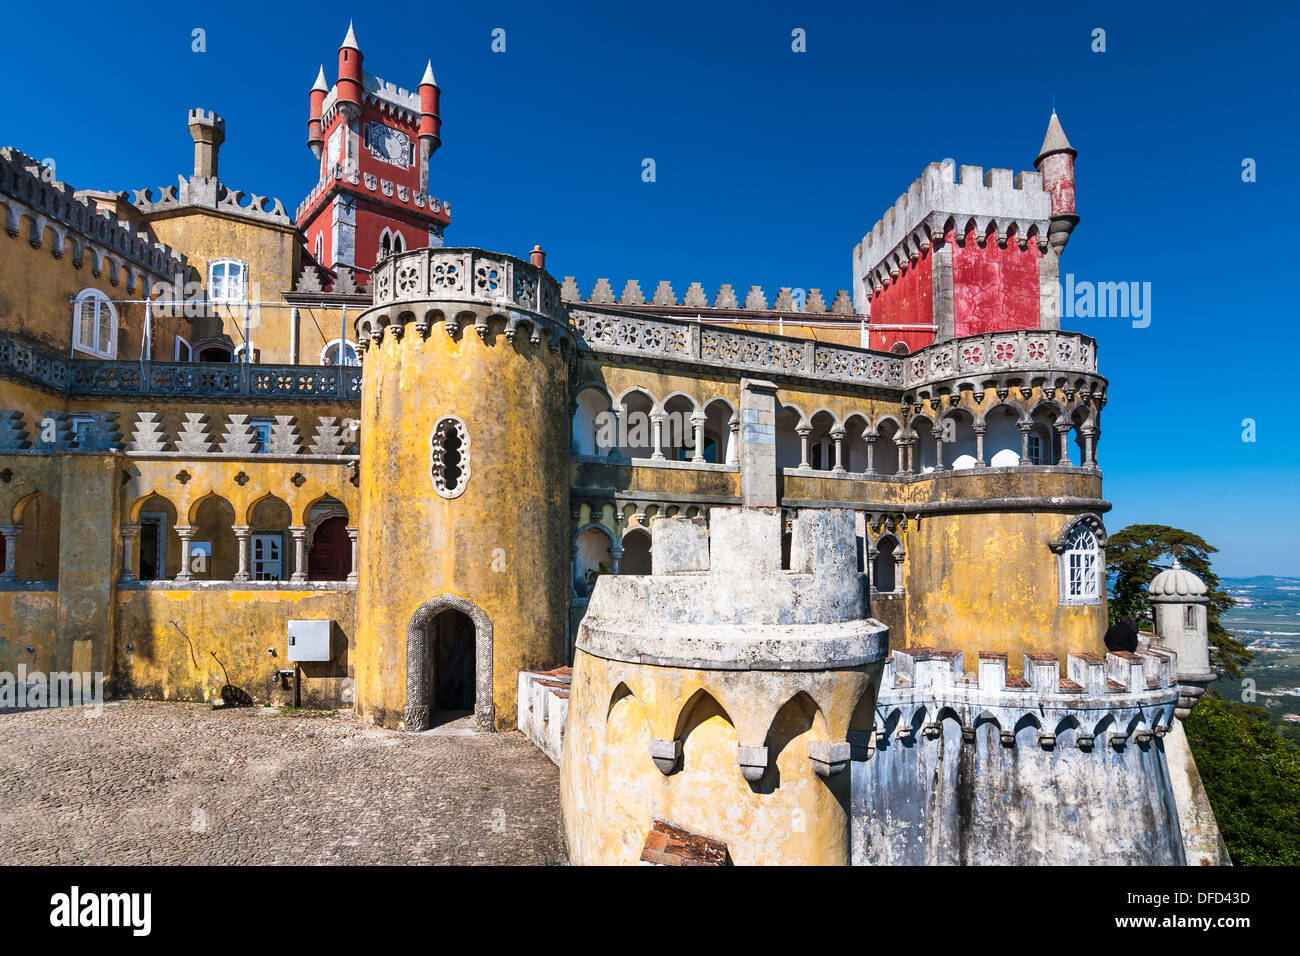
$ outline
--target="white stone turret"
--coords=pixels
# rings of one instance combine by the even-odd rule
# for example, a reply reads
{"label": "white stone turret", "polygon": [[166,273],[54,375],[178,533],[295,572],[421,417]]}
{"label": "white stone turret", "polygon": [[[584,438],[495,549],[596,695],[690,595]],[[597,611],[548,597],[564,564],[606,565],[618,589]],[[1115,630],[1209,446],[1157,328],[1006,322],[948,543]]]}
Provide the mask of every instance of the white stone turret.
{"label": "white stone turret", "polygon": [[1172,566],[1156,575],[1148,587],[1148,595],[1153,611],[1157,642],[1176,652],[1178,657],[1177,676],[1180,692],[1177,716],[1184,720],[1204,692],[1207,684],[1215,678],[1209,660],[1208,621],[1208,588],[1200,578],[1183,567],[1176,556]]}

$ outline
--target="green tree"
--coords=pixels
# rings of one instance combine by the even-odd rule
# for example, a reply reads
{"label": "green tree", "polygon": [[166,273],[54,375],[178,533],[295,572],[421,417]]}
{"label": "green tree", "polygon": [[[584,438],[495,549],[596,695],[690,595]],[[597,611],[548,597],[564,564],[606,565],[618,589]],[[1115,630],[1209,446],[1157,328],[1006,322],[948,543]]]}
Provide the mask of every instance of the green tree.
{"label": "green tree", "polygon": [[1211,693],[1203,696],[1183,725],[1220,830],[1234,863],[1244,865],[1300,865],[1300,748],[1279,736],[1272,727],[1269,715],[1264,710],[1224,700]]}
{"label": "green tree", "polygon": [[1254,656],[1220,624],[1220,616],[1237,602],[1220,588],[1219,578],[1212,570],[1209,556],[1218,551],[1197,534],[1162,525],[1139,524],[1129,526],[1109,537],[1106,546],[1106,564],[1109,578],[1109,613],[1112,624],[1125,614],[1140,622],[1153,623],[1153,617],[1147,598],[1147,589],[1154,576],[1172,564],[1172,556],[1177,556],[1181,564],[1204,581],[1208,590],[1207,617],[1212,666],[1223,677],[1241,677],[1243,666]]}

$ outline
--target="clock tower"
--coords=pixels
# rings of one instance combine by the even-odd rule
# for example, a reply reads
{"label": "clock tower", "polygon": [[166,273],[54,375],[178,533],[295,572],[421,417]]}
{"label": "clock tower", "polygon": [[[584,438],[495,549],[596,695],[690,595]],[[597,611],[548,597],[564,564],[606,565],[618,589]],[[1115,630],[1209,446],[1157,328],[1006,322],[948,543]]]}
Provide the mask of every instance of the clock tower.
{"label": "clock tower", "polygon": [[339,50],[337,82],[330,88],[322,65],[311,91],[308,144],[319,163],[319,180],[297,211],[297,223],[306,237],[307,247],[320,265],[332,270],[341,265],[353,268],[358,284],[365,285],[376,262],[390,254],[416,248],[441,246],[450,217],[449,205],[428,193],[428,165],[440,142],[439,92],[430,61],[415,93],[362,71],[362,55],[351,24]]}

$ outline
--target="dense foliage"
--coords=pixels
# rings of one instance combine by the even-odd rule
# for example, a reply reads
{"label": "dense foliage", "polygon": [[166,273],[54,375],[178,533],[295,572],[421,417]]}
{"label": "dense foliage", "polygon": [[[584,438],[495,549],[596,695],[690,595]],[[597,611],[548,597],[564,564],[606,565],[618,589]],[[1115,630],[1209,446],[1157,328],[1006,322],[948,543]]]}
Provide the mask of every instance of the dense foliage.
{"label": "dense foliage", "polygon": [[1125,614],[1131,617],[1141,626],[1152,624],[1152,614],[1147,599],[1147,588],[1153,578],[1173,562],[1163,558],[1176,555],[1183,566],[1202,579],[1208,589],[1207,616],[1212,665],[1222,678],[1240,678],[1243,666],[1251,659],[1251,653],[1220,624],[1220,616],[1236,603],[1221,589],[1218,576],[1212,570],[1209,556],[1218,550],[1195,534],[1166,525],[1130,525],[1108,538],[1105,551],[1109,585],[1109,613],[1112,624]]}
{"label": "dense foliage", "polygon": [[1218,824],[1234,863],[1245,865],[1300,865],[1300,748],[1276,734],[1266,711],[1206,694],[1196,706],[1184,727]]}

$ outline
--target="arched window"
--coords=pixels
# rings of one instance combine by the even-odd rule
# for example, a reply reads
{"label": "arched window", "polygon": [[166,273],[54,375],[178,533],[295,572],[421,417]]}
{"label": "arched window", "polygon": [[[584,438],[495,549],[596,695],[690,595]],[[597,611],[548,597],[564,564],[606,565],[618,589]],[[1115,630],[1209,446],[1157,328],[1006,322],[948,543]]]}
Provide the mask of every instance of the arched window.
{"label": "arched window", "polygon": [[183,336],[175,335],[174,362],[189,362],[193,360],[193,349],[190,343]]}
{"label": "arched window", "polygon": [[198,362],[221,363],[228,363],[233,361],[231,349],[227,346],[219,344],[208,344],[200,347],[198,353]]}
{"label": "arched window", "polygon": [[381,234],[379,248],[379,260],[406,251],[404,238],[400,232],[386,227]]}
{"label": "arched window", "polygon": [[74,300],[74,345],[76,350],[109,359],[114,358],[116,353],[117,314],[114,306],[105,294],[95,289],[83,289]]}
{"label": "arched window", "polygon": [[910,353],[910,349],[906,343],[902,341],[897,341],[889,349],[890,353],[898,355],[906,355]]}
{"label": "arched window", "polygon": [[884,535],[878,540],[872,564],[870,578],[873,589],[878,592],[892,592],[897,589],[896,564],[896,553],[898,546],[897,540],[890,535]]}
{"label": "arched window", "polygon": [[[260,350],[255,347],[253,347],[250,354],[247,342],[238,346],[234,351],[231,361],[235,363],[243,363],[246,361],[250,363],[258,363],[260,355]],[[251,355],[251,357],[246,358],[247,355]]]}
{"label": "arched window", "polygon": [[1102,566],[1101,551],[1097,537],[1089,526],[1079,522],[1069,532],[1059,557],[1060,577],[1060,598],[1063,605],[1087,605],[1100,603]]}
{"label": "arched window", "polygon": [[[321,365],[333,367],[340,365],[348,366],[359,366],[360,362],[357,349],[352,342],[346,340],[334,339],[328,343],[322,348],[320,356]],[[342,347],[340,357],[340,343]]]}
{"label": "arched window", "polygon": [[209,275],[208,290],[209,301],[215,303],[244,303],[247,298],[247,263],[233,259],[218,259],[210,262],[208,268]]}
{"label": "arched window", "polygon": [[323,234],[317,234],[314,245],[314,255],[318,264],[323,264]]}

